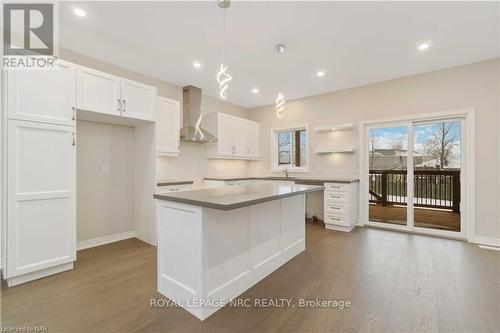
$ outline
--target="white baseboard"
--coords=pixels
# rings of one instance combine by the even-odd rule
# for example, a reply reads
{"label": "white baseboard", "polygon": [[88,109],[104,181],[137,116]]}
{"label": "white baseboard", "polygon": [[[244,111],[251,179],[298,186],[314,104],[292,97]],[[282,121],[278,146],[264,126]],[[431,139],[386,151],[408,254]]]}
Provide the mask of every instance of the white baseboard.
{"label": "white baseboard", "polygon": [[18,276],[12,277],[7,279],[7,283],[8,287],[11,287],[48,276],[63,272],[69,270],[73,269],[73,262],[70,262],[52,267],[28,273]]}
{"label": "white baseboard", "polygon": [[98,246],[123,240],[136,237],[135,236],[135,231],[129,231],[127,232],[119,233],[101,237],[87,240],[81,241],[77,243],[77,251]]}
{"label": "white baseboard", "polygon": [[480,248],[485,249],[491,250],[500,251],[500,247],[496,247],[483,245],[478,245]]}
{"label": "white baseboard", "polygon": [[500,239],[491,237],[475,236],[471,242],[479,245],[491,247],[499,247],[500,249]]}

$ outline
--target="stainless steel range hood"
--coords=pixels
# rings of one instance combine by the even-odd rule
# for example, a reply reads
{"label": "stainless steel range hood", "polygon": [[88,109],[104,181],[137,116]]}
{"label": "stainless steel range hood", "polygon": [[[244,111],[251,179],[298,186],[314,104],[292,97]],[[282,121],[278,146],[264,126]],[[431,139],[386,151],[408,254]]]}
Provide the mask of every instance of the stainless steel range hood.
{"label": "stainless steel range hood", "polygon": [[201,89],[193,86],[183,87],[183,126],[180,132],[180,140],[184,142],[201,143],[212,143],[217,142],[217,138],[201,127],[202,118],[201,103],[202,94]]}

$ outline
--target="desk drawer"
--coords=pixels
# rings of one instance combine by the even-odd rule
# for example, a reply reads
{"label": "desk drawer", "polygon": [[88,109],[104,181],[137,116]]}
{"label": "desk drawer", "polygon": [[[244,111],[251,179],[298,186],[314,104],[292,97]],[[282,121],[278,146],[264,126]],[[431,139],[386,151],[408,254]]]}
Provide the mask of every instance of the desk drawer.
{"label": "desk drawer", "polygon": [[325,212],[328,216],[328,214],[333,214],[342,216],[346,216],[348,213],[348,209],[346,204],[325,202],[324,205]]}
{"label": "desk drawer", "polygon": [[348,192],[326,192],[325,190],[324,194],[324,198],[325,202],[340,202],[347,203],[348,201]]}
{"label": "desk drawer", "polygon": [[342,192],[347,192],[349,189],[349,184],[337,183],[326,183],[324,184],[325,188],[325,191]]}
{"label": "desk drawer", "polygon": [[347,226],[349,225],[348,221],[348,217],[344,216],[339,216],[331,214],[327,214],[324,218],[324,223],[327,224],[333,224]]}

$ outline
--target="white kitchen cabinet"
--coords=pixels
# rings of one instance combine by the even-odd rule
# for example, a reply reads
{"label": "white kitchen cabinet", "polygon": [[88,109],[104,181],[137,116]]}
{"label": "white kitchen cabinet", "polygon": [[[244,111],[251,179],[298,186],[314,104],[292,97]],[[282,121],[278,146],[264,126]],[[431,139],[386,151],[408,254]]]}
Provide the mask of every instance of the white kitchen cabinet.
{"label": "white kitchen cabinet", "polygon": [[76,70],[77,82],[77,109],[111,115],[143,120],[154,121],[155,108],[156,104],[156,88],[134,81],[122,78],[103,72],[81,66],[77,66]]}
{"label": "white kitchen cabinet", "polygon": [[192,184],[181,184],[177,185],[169,185],[157,186],[157,192],[160,193],[168,193],[177,192],[188,191],[192,190]]}
{"label": "white kitchen cabinet", "polygon": [[244,179],[226,180],[206,179],[204,181],[204,188],[217,188],[229,186],[246,185],[252,184],[256,181],[253,179]]}
{"label": "white kitchen cabinet", "polygon": [[157,88],[127,79],[121,79],[121,97],[122,101],[121,105],[122,111],[122,116],[130,118],[148,120],[154,121],[155,117],[156,89]]}
{"label": "white kitchen cabinet", "polygon": [[7,260],[4,276],[10,286],[59,271],[72,268],[72,263],[76,258],[76,147],[74,127],[25,121],[9,120],[7,131],[7,196],[6,200],[7,212],[7,233],[6,240]]}
{"label": "white kitchen cabinet", "polygon": [[162,97],[157,97],[156,102],[156,142],[157,154],[160,156],[178,156],[180,144],[179,140],[180,130],[180,105],[179,101],[174,100]]}
{"label": "white kitchen cabinet", "polygon": [[325,183],[324,198],[324,221],[326,229],[349,232],[354,228],[358,221],[358,182],[343,183],[337,182],[333,182],[331,183]]}
{"label": "white kitchen cabinet", "polygon": [[120,78],[116,76],[89,68],[81,66],[77,66],[77,109],[120,116],[121,111]]}
{"label": "white kitchen cabinet", "polygon": [[217,143],[207,144],[207,154],[209,158],[232,159],[243,159],[254,160],[259,158],[259,149],[258,151],[260,137],[259,136],[260,125],[258,123],[242,118],[222,113],[212,113],[205,116],[203,124],[206,129],[211,133],[217,136]]}
{"label": "white kitchen cabinet", "polygon": [[54,70],[19,70],[5,71],[6,80],[5,88],[7,103],[7,110],[8,118],[12,119],[32,121],[66,125],[74,125],[75,121],[76,102],[75,89],[75,65],[61,60],[57,60]]}

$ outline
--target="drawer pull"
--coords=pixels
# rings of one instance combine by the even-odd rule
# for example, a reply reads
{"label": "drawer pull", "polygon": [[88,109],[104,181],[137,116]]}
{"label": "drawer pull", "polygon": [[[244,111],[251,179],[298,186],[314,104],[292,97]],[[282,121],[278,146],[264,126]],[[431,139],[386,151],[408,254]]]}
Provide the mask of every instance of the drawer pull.
{"label": "drawer pull", "polygon": [[330,206],[330,209],[338,210],[342,210],[341,209],[340,207]]}
{"label": "drawer pull", "polygon": [[339,218],[330,218],[330,220],[337,221],[341,221],[341,219]]}
{"label": "drawer pull", "polygon": [[329,196],[332,198],[341,198],[341,196],[333,195]]}

